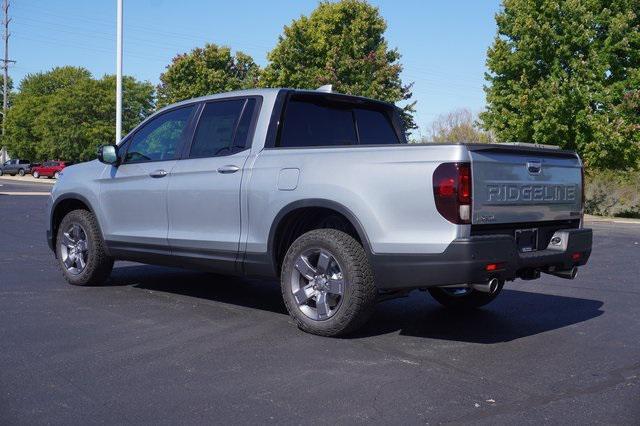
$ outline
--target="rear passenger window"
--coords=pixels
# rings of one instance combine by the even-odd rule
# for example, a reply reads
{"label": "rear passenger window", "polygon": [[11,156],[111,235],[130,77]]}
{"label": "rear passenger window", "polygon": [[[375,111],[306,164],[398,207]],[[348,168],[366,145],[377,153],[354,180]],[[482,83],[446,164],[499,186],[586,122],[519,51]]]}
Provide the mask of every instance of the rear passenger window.
{"label": "rear passenger window", "polygon": [[352,111],[349,105],[345,104],[327,102],[323,99],[297,99],[293,98],[286,104],[285,115],[278,143],[278,147],[303,147],[349,145],[357,144],[357,136]]}
{"label": "rear passenger window", "polygon": [[395,144],[399,143],[399,139],[388,114],[383,111],[366,109],[354,109],[358,128],[360,144]]}
{"label": "rear passenger window", "polygon": [[241,119],[237,127],[236,132],[234,139],[234,144],[235,148],[240,149],[247,147],[251,144],[248,141],[251,123],[253,117],[256,104],[256,99],[248,99],[245,107],[243,111]]}
{"label": "rear passenger window", "polygon": [[[189,158],[200,158],[227,155],[244,149],[248,128],[251,114],[244,114],[243,120],[239,121],[246,99],[241,99],[207,103],[201,115],[190,151]],[[253,100],[251,105],[255,105],[255,100]],[[239,134],[234,138],[237,130]]]}

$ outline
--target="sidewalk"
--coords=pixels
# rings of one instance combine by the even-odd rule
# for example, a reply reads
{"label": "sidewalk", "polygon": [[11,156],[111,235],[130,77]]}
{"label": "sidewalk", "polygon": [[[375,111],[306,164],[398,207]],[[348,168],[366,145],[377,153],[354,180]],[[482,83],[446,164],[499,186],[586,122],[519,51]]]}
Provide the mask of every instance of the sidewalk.
{"label": "sidewalk", "polygon": [[55,183],[55,179],[44,178],[36,179],[30,175],[20,176],[19,175],[13,176],[8,175],[4,174],[4,175],[0,176],[0,181],[5,180],[16,182],[33,183],[49,184],[51,185]]}

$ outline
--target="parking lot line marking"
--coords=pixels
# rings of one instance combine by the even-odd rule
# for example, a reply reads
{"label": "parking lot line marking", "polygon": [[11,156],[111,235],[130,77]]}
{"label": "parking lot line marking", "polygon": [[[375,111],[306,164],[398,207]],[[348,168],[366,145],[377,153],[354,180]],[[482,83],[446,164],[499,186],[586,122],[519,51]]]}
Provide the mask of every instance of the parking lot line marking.
{"label": "parking lot line marking", "polygon": [[48,192],[0,192],[0,195],[6,195],[27,196],[47,196],[51,194]]}

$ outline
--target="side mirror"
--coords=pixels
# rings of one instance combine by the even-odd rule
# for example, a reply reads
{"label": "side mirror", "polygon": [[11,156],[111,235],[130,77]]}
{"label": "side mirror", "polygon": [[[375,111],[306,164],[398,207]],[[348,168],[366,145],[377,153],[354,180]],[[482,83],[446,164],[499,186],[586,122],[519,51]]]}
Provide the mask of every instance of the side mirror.
{"label": "side mirror", "polygon": [[101,145],[98,149],[97,157],[99,161],[103,163],[118,166],[119,160],[117,153],[117,147],[114,145]]}

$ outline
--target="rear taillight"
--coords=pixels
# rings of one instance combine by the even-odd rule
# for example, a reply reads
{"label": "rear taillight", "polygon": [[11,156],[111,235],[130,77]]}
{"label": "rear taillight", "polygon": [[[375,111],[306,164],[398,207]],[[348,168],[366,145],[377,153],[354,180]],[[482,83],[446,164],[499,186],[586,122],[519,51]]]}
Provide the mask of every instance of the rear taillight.
{"label": "rear taillight", "polygon": [[466,224],[471,223],[472,180],[470,163],[443,163],[436,168],[433,175],[433,185],[436,208],[440,214],[452,223],[461,224]]}

